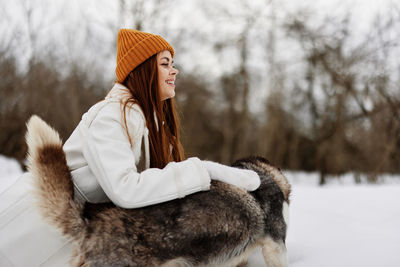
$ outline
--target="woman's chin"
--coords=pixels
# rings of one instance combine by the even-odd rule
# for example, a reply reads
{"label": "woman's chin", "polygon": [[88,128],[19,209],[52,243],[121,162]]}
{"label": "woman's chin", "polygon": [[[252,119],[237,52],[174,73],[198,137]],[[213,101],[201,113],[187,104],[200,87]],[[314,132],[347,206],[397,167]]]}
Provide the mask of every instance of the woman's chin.
{"label": "woman's chin", "polygon": [[162,101],[172,98],[175,96],[175,91],[170,92],[168,95],[162,97]]}

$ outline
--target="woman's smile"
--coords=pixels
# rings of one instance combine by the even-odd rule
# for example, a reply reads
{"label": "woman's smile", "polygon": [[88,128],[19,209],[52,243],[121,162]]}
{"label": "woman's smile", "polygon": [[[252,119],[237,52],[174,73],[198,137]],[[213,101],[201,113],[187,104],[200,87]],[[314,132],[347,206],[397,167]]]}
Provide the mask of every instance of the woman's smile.
{"label": "woman's smile", "polygon": [[175,83],[174,85],[175,81],[174,79],[169,79],[165,81],[167,82],[166,83],[171,86],[174,87],[175,87]]}

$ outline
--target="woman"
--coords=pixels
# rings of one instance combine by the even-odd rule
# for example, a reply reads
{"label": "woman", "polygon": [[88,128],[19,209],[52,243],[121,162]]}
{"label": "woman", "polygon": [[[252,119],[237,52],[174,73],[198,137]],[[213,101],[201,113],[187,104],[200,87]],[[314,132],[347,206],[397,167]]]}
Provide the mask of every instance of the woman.
{"label": "woman", "polygon": [[249,190],[255,190],[259,183],[259,178],[255,172],[237,169],[211,162],[200,161],[197,157],[184,160],[183,151],[179,136],[179,125],[173,101],[175,94],[175,79],[179,72],[173,65],[174,49],[160,36],[129,29],[121,29],[118,34],[117,43],[117,65],[116,69],[117,81],[104,100],[92,107],[84,116],[76,129],[64,145],[68,163],[74,180],[76,194],[82,201],[97,202],[111,201],[122,208],[137,208],[170,200],[203,190],[208,190],[210,186],[210,178],[224,181]]}
{"label": "woman", "polygon": [[[121,29],[118,34],[117,45],[117,62],[116,71],[117,81],[104,100],[91,107],[64,145],[67,161],[72,174],[77,200],[96,203],[111,201],[118,206],[125,208],[136,208],[155,204],[182,197],[203,190],[208,190],[210,186],[210,179],[220,180],[253,191],[261,184],[258,175],[252,171],[233,168],[209,161],[202,161],[197,158],[184,159],[179,133],[179,123],[177,118],[173,100],[175,89],[174,83],[179,71],[173,67],[174,49],[160,36],[129,29]],[[32,203],[30,176],[27,174],[22,176],[16,184],[0,196],[0,266],[59,266],[66,265],[70,256],[72,244],[41,219]]]}

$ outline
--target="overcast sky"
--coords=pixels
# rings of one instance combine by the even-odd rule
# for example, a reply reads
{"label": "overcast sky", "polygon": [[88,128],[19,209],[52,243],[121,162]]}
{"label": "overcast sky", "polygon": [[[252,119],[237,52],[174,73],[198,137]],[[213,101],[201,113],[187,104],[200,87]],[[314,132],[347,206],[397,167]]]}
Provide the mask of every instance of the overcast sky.
{"label": "overcast sky", "polygon": [[[102,71],[108,79],[113,79],[115,64],[115,49],[114,38],[119,27],[132,27],[132,18],[128,15],[123,19],[119,18],[118,1],[100,0],[0,0],[0,46],[10,46],[19,59],[23,67],[31,55],[31,40],[27,36],[28,28],[39,33],[34,40],[36,44],[35,49],[39,52],[51,52],[62,57],[66,62],[79,61],[81,65]],[[177,50],[175,62],[188,72],[196,72],[207,77],[217,77],[223,72],[228,72],[236,67],[238,63],[238,53],[234,43],[219,56],[213,55],[213,47],[209,40],[217,40],[228,39],[238,34],[243,26],[243,20],[227,20],[217,12],[224,9],[235,16],[243,13],[243,0],[220,1],[216,0],[169,0],[170,5],[164,6],[166,15],[156,24],[146,26],[146,30],[163,35]],[[351,30],[362,37],[371,27],[372,20],[378,12],[384,16],[390,5],[395,2],[388,0],[306,0],[274,0],[273,4],[267,5],[271,0],[250,0],[246,2],[255,13],[260,10],[265,19],[259,22],[259,27],[268,29],[270,22],[271,6],[279,24],[283,23],[288,13],[298,13],[299,9],[311,13],[311,20],[318,24],[327,15],[339,17],[348,12],[352,13]],[[300,56],[290,44],[282,43],[278,52],[282,51],[281,60],[291,59],[295,56]],[[265,58],[258,56],[259,52],[255,48],[248,63],[254,68],[260,68],[264,66]],[[208,38],[208,41],[196,40],[179,36],[180,32],[173,29],[185,28],[187,32]],[[26,19],[27,9],[33,8],[32,17],[29,24]],[[256,43],[257,35],[252,35]]]}

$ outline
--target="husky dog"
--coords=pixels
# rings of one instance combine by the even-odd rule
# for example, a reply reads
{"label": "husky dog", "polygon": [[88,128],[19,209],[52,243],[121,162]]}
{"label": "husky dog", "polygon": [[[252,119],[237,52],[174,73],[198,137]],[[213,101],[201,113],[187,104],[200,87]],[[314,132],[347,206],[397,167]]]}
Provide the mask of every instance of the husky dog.
{"label": "husky dog", "polygon": [[260,245],[266,263],[270,266],[288,266],[285,243],[287,224],[287,210],[289,201],[290,185],[280,170],[270,165],[263,157],[251,157],[234,162],[233,167],[255,170],[261,178],[261,185],[256,191],[249,192],[228,184],[217,181],[212,181],[210,190],[193,194],[180,199],[138,209],[122,209],[111,203],[95,204],[74,201],[74,190],[70,172],[67,165],[61,141],[57,132],[35,115],[27,123],[28,130],[26,138],[29,150],[28,167],[34,178],[36,194],[42,216],[62,231],[64,235],[74,240],[76,245],[71,264],[77,266],[235,266],[245,263],[251,252]]}

